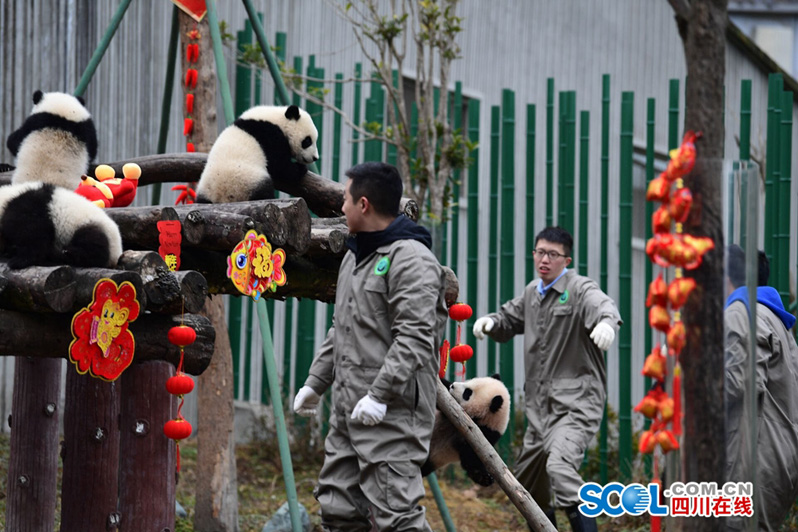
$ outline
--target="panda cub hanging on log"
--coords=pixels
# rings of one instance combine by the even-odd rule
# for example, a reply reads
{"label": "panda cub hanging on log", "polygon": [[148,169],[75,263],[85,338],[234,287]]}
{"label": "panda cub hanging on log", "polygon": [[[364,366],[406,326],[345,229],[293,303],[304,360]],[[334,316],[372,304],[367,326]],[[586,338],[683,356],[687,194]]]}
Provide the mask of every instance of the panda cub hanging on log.
{"label": "panda cub hanging on log", "polygon": [[[453,397],[479,428],[489,443],[494,446],[506,430],[509,421],[510,409],[510,399],[509,392],[497,373],[490,377],[480,377],[461,382],[450,383],[441,379]],[[462,435],[441,411],[437,409],[435,423],[431,440],[429,457],[421,469],[422,475],[426,476],[447,464],[459,461],[469,477],[475,482],[483,486],[491,486],[494,480],[483,463]]]}
{"label": "panda cub hanging on log", "polygon": [[221,133],[211,149],[197,187],[197,203],[223,203],[274,198],[274,188],[272,179],[296,180],[302,178],[307,172],[306,164],[310,164],[319,159],[317,144],[318,132],[309,114],[295,105],[287,106],[269,106],[264,105],[251,108],[243,113],[235,122]]}

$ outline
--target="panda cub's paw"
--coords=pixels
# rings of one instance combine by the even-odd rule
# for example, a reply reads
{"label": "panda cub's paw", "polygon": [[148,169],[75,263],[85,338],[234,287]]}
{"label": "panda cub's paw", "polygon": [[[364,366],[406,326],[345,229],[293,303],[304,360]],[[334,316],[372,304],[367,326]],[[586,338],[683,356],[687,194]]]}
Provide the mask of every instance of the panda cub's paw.
{"label": "panda cub's paw", "polygon": [[491,486],[494,482],[494,478],[483,468],[481,469],[476,469],[468,470],[467,474],[470,479],[476,483],[484,487]]}

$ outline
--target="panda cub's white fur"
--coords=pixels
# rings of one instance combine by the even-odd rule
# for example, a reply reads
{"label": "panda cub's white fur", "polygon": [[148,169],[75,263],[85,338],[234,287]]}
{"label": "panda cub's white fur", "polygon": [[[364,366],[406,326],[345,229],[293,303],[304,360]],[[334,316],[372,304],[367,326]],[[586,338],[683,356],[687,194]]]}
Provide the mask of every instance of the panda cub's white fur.
{"label": "panda cub's white fur", "polygon": [[[510,400],[509,391],[500,379],[499,374],[488,377],[480,377],[461,382],[449,383],[444,380],[451,394],[478,427],[491,445],[495,445],[507,428],[510,412]],[[452,424],[444,414],[438,410],[431,440],[429,458],[421,468],[424,476],[447,464],[459,461],[471,480],[487,487],[493,483],[493,479],[481,461],[462,435]]]}
{"label": "panda cub's white fur", "polygon": [[81,99],[65,93],[36,91],[33,96],[34,105],[30,114],[21,127],[12,133],[7,140],[7,146],[16,159],[16,167],[12,176],[12,184],[32,182],[43,182],[73,190],[80,184],[82,175],[87,172],[89,164],[96,154],[97,148],[97,136],[91,116]]}
{"label": "panda cub's white fur", "polygon": [[295,180],[304,176],[307,170],[306,165],[319,159],[317,144],[318,132],[309,114],[296,106],[269,106],[264,105],[250,108],[220,134],[210,151],[206,164],[197,187],[197,202],[223,203],[274,198],[273,179]]}
{"label": "panda cub's white fur", "polygon": [[10,268],[21,268],[33,265],[45,265],[64,264],[87,267],[113,267],[122,253],[122,239],[117,225],[103,210],[85,198],[71,191],[45,183],[24,183],[0,187],[0,254],[8,259]]}

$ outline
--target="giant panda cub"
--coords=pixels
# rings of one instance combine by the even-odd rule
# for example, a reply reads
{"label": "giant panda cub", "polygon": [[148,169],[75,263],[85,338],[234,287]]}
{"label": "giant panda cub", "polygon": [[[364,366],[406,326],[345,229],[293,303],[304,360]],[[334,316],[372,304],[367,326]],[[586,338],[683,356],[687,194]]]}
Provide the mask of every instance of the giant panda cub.
{"label": "giant panda cub", "polygon": [[97,139],[95,127],[90,114],[84,105],[84,100],[65,93],[55,92],[44,93],[37,90],[33,95],[33,107],[31,113],[20,128],[15,131],[8,137],[7,147],[16,158],[16,167],[12,176],[12,184],[32,182],[43,182],[73,190],[81,183],[81,176],[87,172],[89,163],[94,159],[97,151]]}
{"label": "giant panda cub", "polygon": [[[495,445],[506,430],[509,421],[510,403],[509,392],[497,373],[490,377],[475,378],[462,382],[449,383],[442,379],[452,395],[476,424],[491,445]],[[426,476],[442,466],[459,461],[469,477],[475,482],[483,486],[490,486],[494,480],[477,455],[462,435],[442,412],[438,409],[431,441],[429,457],[421,469],[422,475]]]}
{"label": "giant panda cub", "polygon": [[50,265],[63,264],[85,267],[113,267],[122,253],[122,240],[118,227],[101,208],[74,192],[48,183],[22,183],[0,187],[0,256],[7,258],[9,267],[15,269],[35,265]]}
{"label": "giant panda cub", "polygon": [[201,203],[223,203],[274,198],[274,188],[272,179],[294,180],[303,177],[307,171],[306,165],[318,160],[319,155],[316,143],[318,132],[309,114],[295,105],[287,106],[269,106],[264,105],[251,108],[243,113],[235,122],[221,133],[211,149],[197,187],[197,201]]}

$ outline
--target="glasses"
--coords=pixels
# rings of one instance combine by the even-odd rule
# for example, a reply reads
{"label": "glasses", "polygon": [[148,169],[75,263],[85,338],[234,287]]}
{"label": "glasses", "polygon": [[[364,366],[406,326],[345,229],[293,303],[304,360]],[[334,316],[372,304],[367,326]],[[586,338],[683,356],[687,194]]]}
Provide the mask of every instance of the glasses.
{"label": "glasses", "polygon": [[565,255],[553,250],[549,251],[542,249],[536,249],[532,252],[541,258],[541,260],[547,256],[553,261],[554,261],[561,257],[565,257]]}

